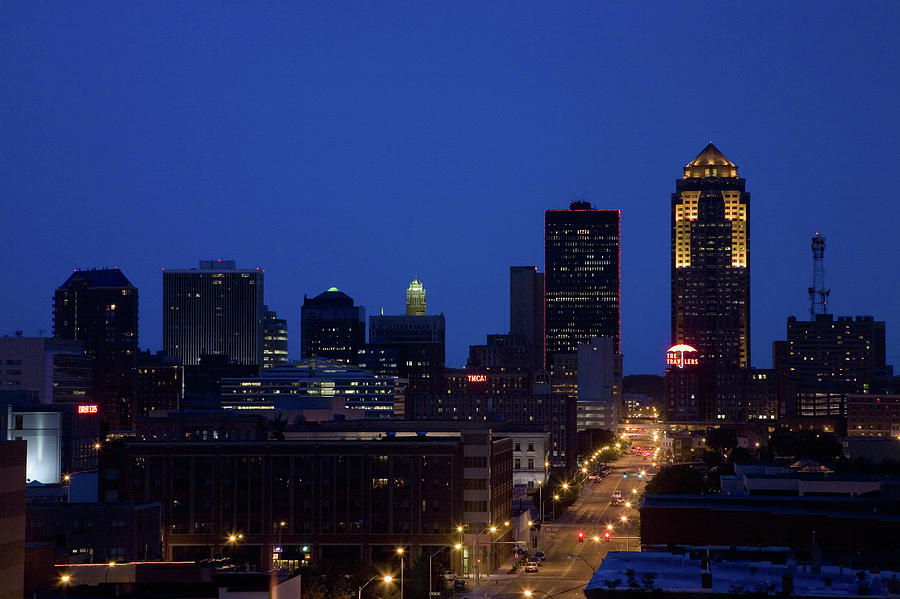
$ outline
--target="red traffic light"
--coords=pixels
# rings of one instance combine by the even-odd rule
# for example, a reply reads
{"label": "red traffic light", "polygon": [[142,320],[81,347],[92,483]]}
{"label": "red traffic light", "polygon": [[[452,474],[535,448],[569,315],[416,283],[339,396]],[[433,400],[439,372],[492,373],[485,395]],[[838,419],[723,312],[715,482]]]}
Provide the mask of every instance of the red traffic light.
{"label": "red traffic light", "polygon": [[604,537],[607,542],[611,542],[610,541],[611,536],[609,531],[605,531],[604,533]]}
{"label": "red traffic light", "polygon": [[580,542],[584,542],[584,533],[583,531],[579,531],[578,534],[578,541]]}

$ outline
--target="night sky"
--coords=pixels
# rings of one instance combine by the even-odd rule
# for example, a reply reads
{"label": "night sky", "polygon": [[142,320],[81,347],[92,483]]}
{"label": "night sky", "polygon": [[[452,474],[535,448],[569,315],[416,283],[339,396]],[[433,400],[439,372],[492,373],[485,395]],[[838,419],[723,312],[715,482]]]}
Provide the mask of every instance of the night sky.
{"label": "night sky", "polygon": [[299,304],[335,284],[373,313],[403,313],[406,285],[417,274],[428,292],[428,311],[446,313],[448,365],[463,365],[470,345],[508,329],[508,266],[543,264],[543,211],[585,194],[595,207],[622,209],[622,334],[626,373],[662,373],[669,339],[670,197],[682,167],[711,141],[738,166],[751,194],[752,359],[755,366],[771,365],[771,341],[784,338],[786,316],[807,317],[812,268],[810,237],[818,231],[827,237],[826,278],[835,314],[870,314],[888,323],[888,361],[900,365],[900,167],[900,2],[502,2],[318,2],[252,3],[7,1],[0,4],[0,267],[0,334],[51,332],[52,292],[76,268],[118,266],[140,291],[140,346],[161,349],[161,268],[194,268],[200,258],[232,258],[242,267],[265,267],[267,304],[289,322],[291,357],[299,357]]}

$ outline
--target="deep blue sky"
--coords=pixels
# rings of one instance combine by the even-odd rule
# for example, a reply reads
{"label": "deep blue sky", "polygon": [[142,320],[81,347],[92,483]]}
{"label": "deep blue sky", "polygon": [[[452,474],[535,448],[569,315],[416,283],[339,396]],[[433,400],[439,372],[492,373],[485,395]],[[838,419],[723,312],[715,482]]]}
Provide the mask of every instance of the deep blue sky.
{"label": "deep blue sky", "polygon": [[192,3],[34,2],[0,3],[0,223],[0,333],[50,331],[52,292],[75,267],[119,266],[141,292],[141,347],[161,348],[161,268],[192,268],[200,258],[234,258],[240,267],[265,267],[267,303],[289,320],[292,356],[299,355],[299,304],[334,284],[374,312],[401,313],[406,285],[417,274],[428,290],[428,309],[446,314],[448,363],[464,364],[469,345],[508,328],[508,266],[543,263],[543,212],[585,192],[596,207],[622,209],[622,328],[626,373],[662,372],[669,333],[669,201],[682,167],[711,140],[738,166],[751,194],[752,353],[755,366],[771,365],[771,341],[784,337],[786,315],[807,316],[811,267],[810,236],[818,230],[827,237],[826,276],[835,314],[870,314],[888,322],[888,360],[900,365],[900,207],[900,2],[553,2]]}

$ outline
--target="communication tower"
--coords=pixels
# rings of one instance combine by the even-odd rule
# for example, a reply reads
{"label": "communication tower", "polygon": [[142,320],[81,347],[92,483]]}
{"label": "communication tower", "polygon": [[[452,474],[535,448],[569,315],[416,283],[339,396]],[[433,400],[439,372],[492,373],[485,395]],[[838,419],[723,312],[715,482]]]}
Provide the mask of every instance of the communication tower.
{"label": "communication tower", "polygon": [[811,247],[813,255],[813,279],[812,286],[808,288],[810,303],[810,321],[815,321],[815,314],[826,314],[828,299],[830,295],[830,290],[825,290],[824,277],[824,253],[826,245],[826,238],[817,233],[812,239]]}

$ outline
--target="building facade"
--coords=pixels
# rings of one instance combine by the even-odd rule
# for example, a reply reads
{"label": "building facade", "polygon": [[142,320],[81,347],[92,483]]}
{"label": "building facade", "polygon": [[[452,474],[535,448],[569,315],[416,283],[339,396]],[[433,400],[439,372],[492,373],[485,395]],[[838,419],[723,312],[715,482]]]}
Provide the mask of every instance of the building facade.
{"label": "building facade", "polygon": [[782,414],[787,417],[844,416],[846,409],[845,403],[847,394],[873,392],[875,383],[878,379],[892,374],[892,368],[886,364],[885,345],[885,323],[870,316],[835,316],[831,314],[816,314],[814,321],[802,321],[792,316],[787,319],[787,341],[773,344],[773,363],[777,364],[777,371],[780,378],[779,387],[782,394]]}
{"label": "building facade", "polygon": [[607,337],[613,340],[616,354],[620,351],[620,210],[594,210],[589,202],[571,202],[569,210],[549,210],[545,212],[545,307],[546,363],[550,365],[552,355],[563,353],[576,353],[578,344],[599,336]]}
{"label": "building facade", "polygon": [[2,439],[27,441],[27,466],[25,475],[28,482],[39,482],[45,485],[59,484],[67,474],[97,469],[101,428],[97,404],[67,405],[51,405],[38,403],[35,392],[17,393],[0,392],[0,434]]}
{"label": "building facade", "polygon": [[613,339],[598,337],[579,344],[577,354],[577,390],[578,404],[577,431],[595,428],[615,431],[619,420],[625,417],[622,387],[622,356],[613,352]]}
{"label": "building facade", "polygon": [[[458,541],[457,527],[464,522],[473,528],[510,520],[512,484],[512,448],[510,440],[493,437],[489,430],[441,430],[432,437],[423,422],[406,431],[375,427],[368,436],[357,427],[319,426],[277,443],[230,442],[125,443],[120,451],[109,453],[102,484],[122,502],[161,501],[163,555],[166,560],[192,560],[223,553],[238,562],[266,568],[276,565],[294,566],[305,560],[314,562],[346,559],[366,563],[388,559],[398,545],[408,547],[411,561],[424,553]],[[511,544],[490,547],[509,555]],[[228,543],[229,535],[242,535],[240,542]]]}
{"label": "building facade", "polygon": [[90,563],[127,562],[158,559],[161,554],[160,533],[161,523],[160,519],[161,507],[158,502],[145,503],[89,503],[29,504],[27,509],[28,525],[25,538],[28,543],[54,543],[58,559],[57,563],[80,562]]}
{"label": "building facade", "polygon": [[259,376],[240,378],[224,378],[221,382],[221,406],[226,409],[249,410],[272,410],[288,406],[288,400],[300,400],[308,398],[340,398],[348,410],[359,411],[363,418],[391,418],[393,414],[395,378],[379,376],[371,372],[341,362],[319,358],[314,358],[275,369],[265,370]]}
{"label": "building facade", "polygon": [[287,363],[288,359],[288,327],[287,320],[278,318],[276,312],[268,310],[266,306],[264,319],[263,364],[263,369],[275,368]]}
{"label": "building facade", "polygon": [[137,355],[132,375],[133,382],[131,419],[132,423],[139,417],[147,416],[155,412],[181,409],[184,392],[184,367],[176,360],[159,352],[152,354],[148,350]]}
{"label": "building facade", "polygon": [[870,394],[849,394],[846,399],[847,436],[852,437],[876,437],[900,439],[900,394],[893,393],[889,394],[874,393]]}
{"label": "building facade", "polygon": [[[416,316],[396,315],[387,316],[381,315],[371,316],[369,320],[369,344],[365,347],[370,364],[366,367],[371,368],[395,363],[397,367],[395,376],[408,381],[406,397],[410,405],[422,401],[423,397],[432,396],[441,392],[445,358],[445,319],[443,314],[435,315]],[[406,409],[407,418],[415,411]],[[376,374],[389,374],[385,371],[375,370]]]}
{"label": "building facade", "polygon": [[223,355],[238,364],[261,367],[263,360],[264,273],[262,269],[237,270],[234,261],[222,260],[201,260],[198,269],[163,271],[163,341],[165,354],[178,359],[185,366],[199,365],[201,355]]}
{"label": "building facade", "polygon": [[331,288],[312,298],[305,297],[301,312],[301,359],[305,360],[315,357],[325,358],[351,364],[357,364],[359,349],[365,344],[365,307],[355,306],[352,298],[335,287]]}
{"label": "building facade", "polygon": [[1,337],[0,345],[0,387],[9,390],[35,390],[40,403],[69,404],[93,403],[93,384],[94,358],[85,354],[83,341],[38,337]]}
{"label": "building facade", "polygon": [[523,337],[532,357],[533,368],[538,369],[544,368],[544,273],[538,272],[536,266],[510,266],[510,321],[509,330],[511,335],[519,335]]}
{"label": "building facade", "polygon": [[138,291],[119,269],[93,269],[74,272],[54,293],[54,337],[84,342],[85,353],[94,358],[93,385],[93,399],[100,407],[101,418],[113,429],[130,427],[131,401],[131,372],[138,349]]}
{"label": "building facade", "polygon": [[687,344],[697,349],[700,361],[713,368],[744,368],[750,366],[750,348],[749,193],[745,192],[745,180],[738,177],[738,167],[722,155],[714,145],[709,144],[698,156],[684,167],[683,178],[676,181],[676,191],[671,197],[671,325],[672,345]]}
{"label": "building facade", "polygon": [[0,441],[0,528],[3,532],[0,547],[0,581],[4,581],[0,588],[0,599],[21,599],[24,593],[26,525],[26,491],[25,487],[26,453],[26,441]]}

